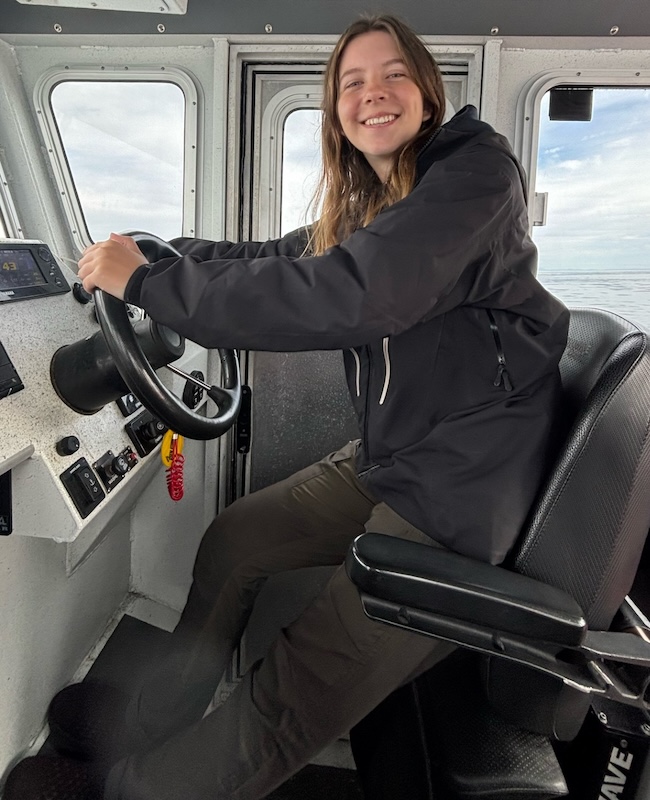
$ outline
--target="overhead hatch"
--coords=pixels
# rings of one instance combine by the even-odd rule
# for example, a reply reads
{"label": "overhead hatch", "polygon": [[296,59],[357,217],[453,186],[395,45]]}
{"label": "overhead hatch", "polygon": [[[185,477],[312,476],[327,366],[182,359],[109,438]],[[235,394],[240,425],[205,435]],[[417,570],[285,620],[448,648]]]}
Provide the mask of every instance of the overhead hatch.
{"label": "overhead hatch", "polygon": [[146,12],[155,13],[185,14],[187,10],[188,0],[17,0],[17,2],[28,5],[49,6],[59,8],[79,8],[109,11]]}

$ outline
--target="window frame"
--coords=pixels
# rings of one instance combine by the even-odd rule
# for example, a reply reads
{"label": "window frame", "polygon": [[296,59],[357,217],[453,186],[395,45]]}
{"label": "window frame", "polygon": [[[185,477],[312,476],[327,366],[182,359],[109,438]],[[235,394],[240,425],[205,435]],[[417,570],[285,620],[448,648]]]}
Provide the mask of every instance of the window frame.
{"label": "window frame", "polygon": [[260,174],[272,176],[266,192],[260,192],[257,204],[257,225],[258,233],[265,228],[269,231],[269,237],[280,232],[283,188],[284,140],[285,123],[290,114],[299,110],[320,110],[322,98],[321,78],[313,84],[305,83],[288,87],[277,93],[269,103],[262,117],[261,138]]}
{"label": "window frame", "polygon": [[73,241],[80,251],[93,243],[88,230],[83,209],[67,159],[51,103],[51,95],[54,88],[62,83],[81,81],[96,83],[106,82],[153,83],[172,83],[180,89],[185,99],[182,210],[182,235],[195,236],[197,211],[198,117],[199,110],[197,89],[189,74],[181,69],[172,67],[140,66],[112,66],[90,67],[77,67],[55,68],[47,72],[39,79],[34,88],[34,100],[37,116],[65,217],[68,221]]}
{"label": "window frame", "polygon": [[[5,230],[7,238],[22,239],[24,235],[22,228],[19,222],[17,210],[10,192],[9,183],[2,163],[0,161],[0,222]],[[3,229],[0,229],[1,234]]]}

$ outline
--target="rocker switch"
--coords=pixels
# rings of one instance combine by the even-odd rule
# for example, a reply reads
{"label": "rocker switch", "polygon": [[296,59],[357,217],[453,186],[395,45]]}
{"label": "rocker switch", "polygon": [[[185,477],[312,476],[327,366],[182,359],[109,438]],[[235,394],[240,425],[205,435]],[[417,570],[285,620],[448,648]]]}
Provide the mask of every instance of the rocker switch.
{"label": "rocker switch", "polygon": [[62,481],[82,518],[87,517],[106,496],[100,485],[98,477],[88,463],[85,458],[81,458],[67,470],[60,475]]}

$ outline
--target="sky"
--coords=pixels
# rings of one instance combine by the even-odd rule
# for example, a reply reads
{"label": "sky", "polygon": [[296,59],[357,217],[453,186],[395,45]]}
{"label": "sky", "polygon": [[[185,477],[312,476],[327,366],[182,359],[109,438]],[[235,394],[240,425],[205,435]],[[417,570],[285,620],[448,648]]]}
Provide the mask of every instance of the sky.
{"label": "sky", "polygon": [[314,215],[309,213],[308,207],[316,187],[321,163],[320,152],[320,111],[313,109],[302,109],[291,113],[287,118],[285,126],[282,179],[283,183],[281,218],[281,231],[282,235],[300,226],[312,221]]}
{"label": "sky", "polygon": [[534,238],[540,252],[540,272],[611,271],[647,270],[650,265],[650,89],[607,89],[601,88],[594,91],[593,117],[591,122],[549,121],[548,116],[548,99],[544,99],[541,111],[540,140],[536,192],[549,192],[547,226],[534,228]]}
{"label": "sky", "polygon": [[52,104],[91,237],[95,241],[106,239],[111,231],[144,230],[167,240],[181,235],[184,133],[184,95],[177,85],[161,82],[70,82],[57,84],[52,93]]}

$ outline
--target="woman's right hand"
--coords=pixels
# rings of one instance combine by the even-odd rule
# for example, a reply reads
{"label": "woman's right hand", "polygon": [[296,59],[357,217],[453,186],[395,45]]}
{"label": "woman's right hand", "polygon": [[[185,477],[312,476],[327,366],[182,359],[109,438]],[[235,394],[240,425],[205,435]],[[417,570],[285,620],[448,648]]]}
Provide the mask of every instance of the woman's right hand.
{"label": "woman's right hand", "polygon": [[141,251],[133,239],[117,234],[111,234],[110,240],[96,243],[87,248],[80,259],[78,275],[81,279],[85,290],[91,293],[95,288],[99,288],[123,301],[126,287],[131,276],[140,265],[147,264],[148,260]]}

